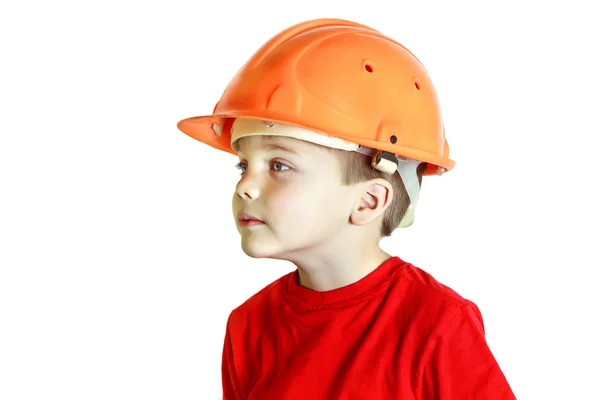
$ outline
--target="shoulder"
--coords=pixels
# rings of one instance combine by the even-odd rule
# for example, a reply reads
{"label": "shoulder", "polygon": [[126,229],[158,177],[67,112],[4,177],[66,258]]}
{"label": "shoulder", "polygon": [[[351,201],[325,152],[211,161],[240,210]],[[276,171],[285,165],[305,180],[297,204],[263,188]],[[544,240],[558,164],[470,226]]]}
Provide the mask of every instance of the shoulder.
{"label": "shoulder", "polygon": [[486,341],[482,315],[476,304],[437,280],[431,274],[411,265],[403,275],[407,285],[407,298],[413,304],[411,311],[421,343],[416,351],[415,374],[415,391],[422,393],[423,398],[450,399],[460,398],[515,399],[514,395]]}
{"label": "shoulder", "polygon": [[432,330],[437,330],[448,323],[455,318],[466,313],[474,317],[483,331],[483,321],[481,313],[477,305],[471,300],[464,297],[456,291],[438,280],[429,273],[409,263],[398,278],[405,281],[406,299],[411,305],[411,310],[414,314],[414,318],[420,318],[422,322],[430,326]]}
{"label": "shoulder", "polygon": [[403,278],[408,279],[412,281],[416,290],[431,296],[451,302],[463,303],[468,300],[464,298],[457,292],[448,286],[439,281],[429,273],[420,268],[409,263],[404,270]]}

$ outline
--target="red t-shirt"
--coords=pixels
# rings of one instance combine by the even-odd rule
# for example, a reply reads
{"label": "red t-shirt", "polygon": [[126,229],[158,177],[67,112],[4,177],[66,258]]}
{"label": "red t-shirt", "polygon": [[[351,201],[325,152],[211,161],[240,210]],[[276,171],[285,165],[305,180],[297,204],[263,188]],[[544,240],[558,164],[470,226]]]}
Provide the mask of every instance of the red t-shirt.
{"label": "red t-shirt", "polygon": [[318,292],[299,286],[297,270],[275,281],[253,296],[230,314],[227,325],[222,360],[223,395],[225,400],[297,400],[454,399],[516,399],[485,340],[483,322],[477,306],[440,283],[424,271],[393,256],[357,283],[327,292]]}

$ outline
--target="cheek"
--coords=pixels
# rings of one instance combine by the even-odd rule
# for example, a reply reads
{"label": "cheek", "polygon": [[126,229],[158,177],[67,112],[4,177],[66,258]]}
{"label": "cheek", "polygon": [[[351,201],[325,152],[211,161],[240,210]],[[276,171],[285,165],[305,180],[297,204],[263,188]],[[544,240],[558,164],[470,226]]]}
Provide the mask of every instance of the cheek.
{"label": "cheek", "polygon": [[279,187],[273,188],[266,193],[263,193],[264,197],[263,198],[265,208],[271,217],[277,220],[285,219],[286,220],[299,218],[304,214],[302,204],[306,194],[291,185],[286,187]]}
{"label": "cheek", "polygon": [[304,226],[315,226],[314,220],[321,222],[328,221],[334,223],[338,220],[342,222],[348,219],[348,193],[342,191],[325,184],[320,184],[317,180],[303,185],[291,185],[288,187],[280,187],[273,191],[267,196],[268,200],[265,205],[271,216],[282,222],[290,223],[291,225],[296,224],[296,228],[300,230]]}
{"label": "cheek", "polygon": [[327,199],[323,202],[322,211],[321,213],[329,217],[332,223],[336,221],[341,222],[347,222],[350,215],[351,207],[351,194],[342,190],[332,190],[327,193]]}

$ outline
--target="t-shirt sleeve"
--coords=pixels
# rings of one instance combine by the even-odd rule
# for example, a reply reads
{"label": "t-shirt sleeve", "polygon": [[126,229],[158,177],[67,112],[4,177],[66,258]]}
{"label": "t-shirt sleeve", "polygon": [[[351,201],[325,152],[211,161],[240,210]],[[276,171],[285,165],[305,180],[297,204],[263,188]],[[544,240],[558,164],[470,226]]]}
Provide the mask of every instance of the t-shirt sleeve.
{"label": "t-shirt sleeve", "polygon": [[457,310],[439,329],[430,342],[429,354],[422,366],[422,399],[434,399],[438,400],[453,399],[469,400],[470,399],[503,400],[516,399],[505,377],[487,344],[484,334],[484,327],[480,312],[475,305],[466,305]]}
{"label": "t-shirt sleeve", "polygon": [[241,387],[239,383],[235,365],[235,363],[231,333],[231,315],[227,322],[222,355],[222,380],[223,400],[240,400],[245,399]]}

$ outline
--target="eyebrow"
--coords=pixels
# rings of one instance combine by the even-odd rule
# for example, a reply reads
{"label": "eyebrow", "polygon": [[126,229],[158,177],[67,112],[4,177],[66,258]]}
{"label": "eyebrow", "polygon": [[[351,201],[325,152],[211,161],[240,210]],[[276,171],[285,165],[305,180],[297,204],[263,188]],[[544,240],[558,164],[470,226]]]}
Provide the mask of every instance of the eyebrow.
{"label": "eyebrow", "polygon": [[[276,143],[272,142],[275,140],[275,136],[271,135],[266,135],[261,137],[265,141],[271,141],[272,143],[265,144],[265,147],[268,151],[279,150],[294,154],[299,155],[298,152],[289,147]],[[238,143],[235,143],[233,147],[233,148],[236,152],[240,151],[239,147],[240,147]]]}
{"label": "eyebrow", "polygon": [[278,150],[284,151],[287,152],[298,155],[298,153],[294,150],[288,147],[278,144],[274,143],[270,143],[265,146],[269,151]]}

